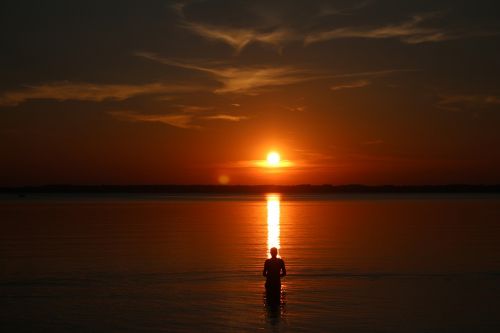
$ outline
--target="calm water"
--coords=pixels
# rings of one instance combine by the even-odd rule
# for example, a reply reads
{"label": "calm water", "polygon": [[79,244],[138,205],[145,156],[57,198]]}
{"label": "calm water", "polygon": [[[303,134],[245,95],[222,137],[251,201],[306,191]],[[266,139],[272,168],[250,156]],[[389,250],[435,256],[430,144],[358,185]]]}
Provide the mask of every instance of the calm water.
{"label": "calm water", "polygon": [[[238,332],[242,331],[343,332],[500,332],[500,196],[381,196],[299,197],[269,195],[213,198],[193,197],[162,198],[158,197],[112,198],[93,197],[0,199],[0,330],[4,332],[25,331],[76,331],[109,332],[162,331],[166,332],[203,331]],[[270,246],[279,246],[289,274],[283,281],[282,305],[278,308],[265,307],[263,290],[262,266]]]}

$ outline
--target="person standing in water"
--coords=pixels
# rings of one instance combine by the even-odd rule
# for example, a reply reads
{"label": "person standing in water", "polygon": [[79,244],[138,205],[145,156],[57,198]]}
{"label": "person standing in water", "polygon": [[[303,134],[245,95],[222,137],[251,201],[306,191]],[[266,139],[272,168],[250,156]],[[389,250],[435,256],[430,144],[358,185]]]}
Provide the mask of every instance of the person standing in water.
{"label": "person standing in water", "polygon": [[266,279],[265,287],[268,301],[272,301],[277,300],[279,303],[281,288],[281,278],[286,276],[286,270],[284,260],[280,258],[277,258],[278,250],[274,247],[270,249],[271,258],[266,260],[264,264],[263,275]]}

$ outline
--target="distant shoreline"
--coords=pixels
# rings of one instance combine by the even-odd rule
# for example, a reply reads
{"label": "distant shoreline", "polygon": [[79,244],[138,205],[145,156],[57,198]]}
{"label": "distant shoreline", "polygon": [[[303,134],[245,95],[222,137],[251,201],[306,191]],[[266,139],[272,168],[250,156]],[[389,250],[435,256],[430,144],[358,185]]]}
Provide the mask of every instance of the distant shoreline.
{"label": "distant shoreline", "polygon": [[500,193],[500,185],[471,185],[461,184],[439,185],[388,185],[374,186],[353,184],[347,185],[312,185],[305,184],[301,185],[55,185],[12,187],[0,187],[0,193],[20,195],[37,193],[42,194],[79,194],[115,194],[120,193],[153,194],[259,194],[275,192],[285,194],[341,194],[400,193],[419,193],[423,194],[442,193]]}

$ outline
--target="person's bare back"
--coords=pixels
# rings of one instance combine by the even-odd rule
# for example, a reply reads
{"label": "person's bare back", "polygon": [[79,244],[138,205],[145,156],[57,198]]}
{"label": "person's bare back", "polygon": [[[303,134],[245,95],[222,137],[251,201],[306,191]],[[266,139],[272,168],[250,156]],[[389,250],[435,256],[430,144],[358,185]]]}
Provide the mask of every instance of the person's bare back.
{"label": "person's bare back", "polygon": [[278,250],[274,247],[269,250],[272,258],[266,260],[264,264],[263,275],[266,279],[266,285],[265,283],[266,290],[275,289],[280,290],[281,284],[281,278],[286,276],[286,270],[284,260],[277,257]]}

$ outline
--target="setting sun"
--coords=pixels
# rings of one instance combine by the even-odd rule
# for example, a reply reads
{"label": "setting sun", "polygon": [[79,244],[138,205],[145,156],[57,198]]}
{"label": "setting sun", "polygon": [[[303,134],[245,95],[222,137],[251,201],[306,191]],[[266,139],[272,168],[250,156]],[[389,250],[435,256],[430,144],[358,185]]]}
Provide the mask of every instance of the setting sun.
{"label": "setting sun", "polygon": [[279,166],[281,158],[280,154],[278,152],[272,151],[273,152],[269,152],[267,156],[267,162],[269,166],[271,166],[275,167]]}

